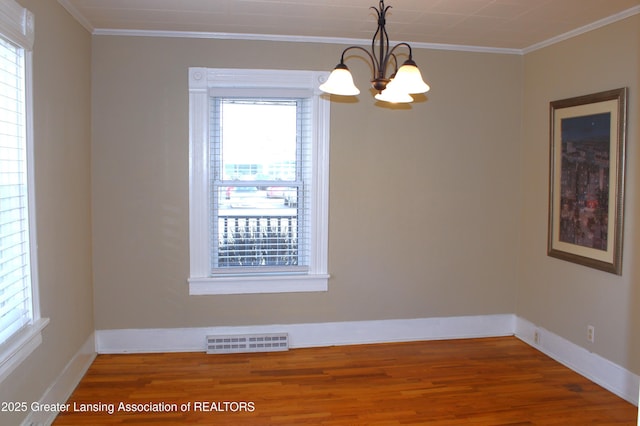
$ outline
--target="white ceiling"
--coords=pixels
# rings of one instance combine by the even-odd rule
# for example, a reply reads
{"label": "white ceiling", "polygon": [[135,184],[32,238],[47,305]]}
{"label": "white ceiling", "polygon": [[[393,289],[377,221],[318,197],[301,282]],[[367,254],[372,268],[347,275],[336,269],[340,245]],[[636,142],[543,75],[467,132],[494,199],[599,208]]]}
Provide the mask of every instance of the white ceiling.
{"label": "white ceiling", "polygon": [[[174,31],[214,36],[233,34],[242,37],[261,35],[276,37],[331,39],[349,39],[370,40],[376,28],[375,12],[369,10],[369,6],[377,6],[378,0],[57,0],[91,32],[98,34],[115,34],[135,30],[158,33]],[[392,42],[405,41],[415,43],[436,44],[522,50],[614,21],[640,12],[640,0],[387,0],[386,5],[392,7],[387,17],[387,31]]]}

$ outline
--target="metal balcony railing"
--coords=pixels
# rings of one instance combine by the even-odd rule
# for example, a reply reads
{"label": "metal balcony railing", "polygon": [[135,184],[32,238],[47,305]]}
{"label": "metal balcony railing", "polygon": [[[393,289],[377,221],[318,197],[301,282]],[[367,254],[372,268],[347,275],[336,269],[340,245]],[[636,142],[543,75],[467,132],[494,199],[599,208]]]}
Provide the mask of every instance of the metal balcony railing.
{"label": "metal balcony railing", "polygon": [[218,226],[217,230],[218,240],[217,264],[219,268],[230,267],[267,266],[298,266],[298,220],[296,214],[275,216],[267,215],[222,215],[218,217]]}

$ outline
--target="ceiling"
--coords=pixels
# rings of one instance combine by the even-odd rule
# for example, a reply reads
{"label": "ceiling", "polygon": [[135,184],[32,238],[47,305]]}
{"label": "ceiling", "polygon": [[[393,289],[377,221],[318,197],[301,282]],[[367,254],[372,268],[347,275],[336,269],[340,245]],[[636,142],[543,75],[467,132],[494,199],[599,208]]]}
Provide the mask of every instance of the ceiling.
{"label": "ceiling", "polygon": [[[57,0],[75,17],[94,34],[113,34],[137,31],[161,33],[172,32],[197,33],[202,36],[260,36],[288,38],[314,38],[320,41],[347,39],[370,40],[376,28],[375,12],[368,9],[378,4],[376,0],[97,0]],[[386,27],[392,42],[406,41],[416,43],[522,50],[614,21],[640,12],[640,0],[388,0],[386,6],[393,6],[387,17]]]}

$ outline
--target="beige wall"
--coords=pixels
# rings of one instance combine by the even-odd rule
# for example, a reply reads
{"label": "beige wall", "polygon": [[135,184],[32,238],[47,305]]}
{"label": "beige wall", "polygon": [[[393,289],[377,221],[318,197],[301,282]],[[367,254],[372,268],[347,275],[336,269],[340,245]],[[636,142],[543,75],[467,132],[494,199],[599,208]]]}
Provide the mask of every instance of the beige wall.
{"label": "beige wall", "polygon": [[414,56],[433,88],[425,101],[414,104],[410,110],[393,110],[377,106],[366,89],[369,77],[363,61],[350,63],[363,92],[356,103],[332,103],[331,146],[329,271],[331,276],[328,293],[264,295],[189,296],[186,281],[188,274],[188,118],[187,68],[191,66],[219,67],[332,69],[344,46],[316,44],[131,37],[95,36],[93,43],[93,139],[92,174],[96,329],[273,324],[513,313],[516,299],[519,190],[518,182],[522,57],[510,55],[418,50]]}
{"label": "beige wall", "polygon": [[[640,207],[640,187],[639,180],[640,154],[638,135],[638,100],[640,73],[640,14],[625,20],[534,52],[525,56],[523,127],[521,167],[521,188],[522,192],[520,264],[517,314],[636,373],[640,373],[640,298],[638,287],[640,283],[640,229],[637,221]],[[629,86],[629,104],[627,158],[627,194],[623,270],[621,277],[552,258],[546,256],[547,208],[548,204],[549,108],[550,101],[612,89]],[[587,325],[595,326],[595,344],[587,341]]]}
{"label": "beige wall", "polygon": [[[0,400],[37,400],[94,329],[209,326],[432,317],[513,312],[638,373],[640,369],[640,290],[640,229],[635,218],[640,204],[638,130],[639,117],[640,15],[522,56],[427,50],[415,50],[415,58],[434,90],[408,111],[376,107],[366,90],[356,103],[332,103],[329,271],[332,276],[328,293],[306,294],[215,296],[188,296],[188,175],[187,70],[188,66],[327,69],[334,65],[343,46],[273,42],[96,36],[92,38],[54,1],[20,0],[36,14],[35,79],[35,114],[38,220],[42,315],[51,318],[42,346],[0,386]],[[548,101],[624,86],[630,87],[627,193],[624,270],[621,277],[546,257],[548,173]],[[364,64],[354,60],[350,65],[362,90],[368,78]],[[596,326],[596,344],[590,345],[585,340],[587,323]],[[19,418],[0,413],[0,424],[16,424]]]}
{"label": "beige wall", "polygon": [[[43,344],[0,385],[0,401],[37,401],[94,330],[92,295],[90,198],[90,81],[91,37],[56,1],[18,0],[35,14],[34,78],[34,119],[37,223],[41,311],[42,316],[50,318],[50,323],[43,331]],[[0,425],[20,424],[21,414],[0,413]]]}
{"label": "beige wall", "polygon": [[[188,271],[188,173],[187,70],[188,66],[329,69],[345,46],[247,41],[93,36],[93,40],[56,2],[20,1],[36,14],[35,81],[35,113],[38,220],[42,315],[52,319],[45,331],[43,345],[0,386],[0,400],[37,400],[94,329],[211,326],[453,316],[513,312],[635,372],[640,372],[640,292],[637,285],[640,278],[640,227],[635,219],[640,201],[638,131],[639,115],[640,15],[523,56],[416,49],[415,58],[433,88],[427,97],[407,110],[376,107],[366,90],[356,103],[332,103],[329,271],[332,276],[328,293],[189,297],[186,282]],[[621,277],[546,257],[548,173],[548,101],[624,86],[630,87],[624,270]],[[362,90],[368,79],[365,65],[354,60],[350,65]],[[587,323],[596,326],[596,342],[592,346],[585,341]],[[1,413],[0,423],[14,424],[20,418]]]}

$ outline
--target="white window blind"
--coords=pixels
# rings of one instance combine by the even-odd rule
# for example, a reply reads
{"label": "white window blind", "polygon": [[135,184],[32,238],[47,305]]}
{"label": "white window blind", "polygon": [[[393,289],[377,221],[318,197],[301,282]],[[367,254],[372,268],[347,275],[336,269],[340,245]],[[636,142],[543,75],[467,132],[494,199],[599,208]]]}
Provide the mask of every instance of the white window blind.
{"label": "white window blind", "polygon": [[311,142],[309,100],[302,98],[275,98],[213,97],[211,101],[212,122],[210,174],[213,178],[211,198],[213,202],[212,215],[212,274],[267,272],[307,272],[309,266],[310,240],[309,217],[311,166],[309,155]]}
{"label": "white window blind", "polygon": [[6,340],[32,320],[32,310],[29,217],[25,112],[24,50],[0,36],[0,344]]}
{"label": "white window blind", "polygon": [[42,343],[42,331],[50,319],[40,317],[38,300],[37,259],[33,181],[34,177],[33,161],[32,102],[31,90],[32,49],[34,41],[34,22],[32,14],[13,0],[0,0],[0,383]]}

